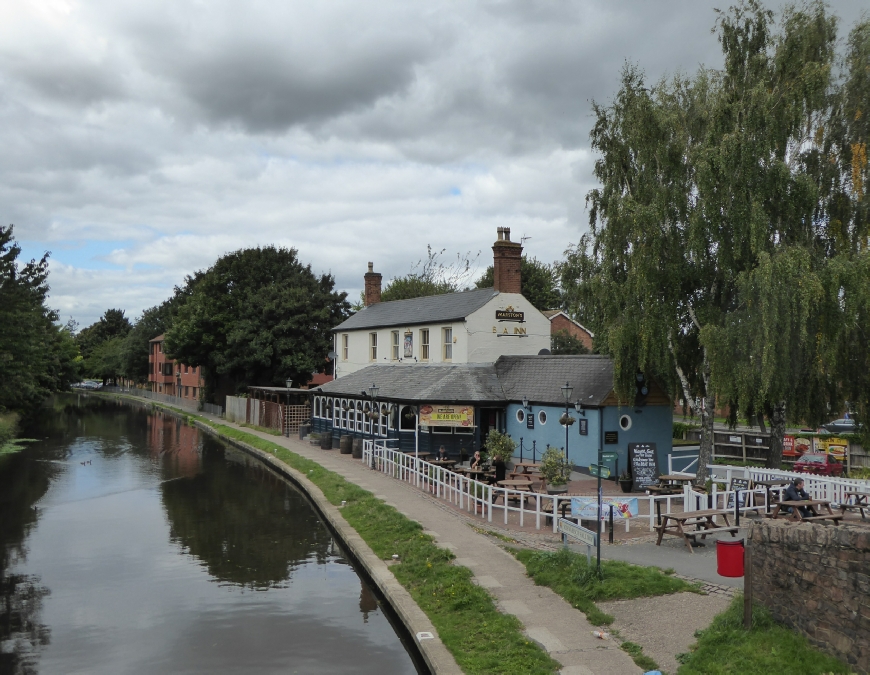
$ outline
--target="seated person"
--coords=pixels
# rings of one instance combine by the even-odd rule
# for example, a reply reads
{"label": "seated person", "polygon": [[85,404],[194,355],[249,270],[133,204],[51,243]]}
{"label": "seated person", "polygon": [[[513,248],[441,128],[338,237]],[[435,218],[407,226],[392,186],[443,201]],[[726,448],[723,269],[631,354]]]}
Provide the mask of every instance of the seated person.
{"label": "seated person", "polygon": [[[803,488],[804,480],[798,476],[784,491],[783,501],[795,501],[808,500],[811,498]],[[803,517],[810,517],[814,515],[813,511],[807,506],[798,507],[800,512]],[[785,507],[788,514],[793,512],[792,507]]]}
{"label": "seated person", "polygon": [[475,451],[472,460],[470,464],[470,468],[475,469],[483,469],[483,460],[481,456],[480,451]]}
{"label": "seated person", "polygon": [[492,464],[492,465],[495,470],[495,475],[487,478],[487,483],[494,485],[506,479],[506,467],[505,462],[500,458],[495,459]]}
{"label": "seated person", "polygon": [[449,459],[445,446],[441,445],[438,452],[438,456],[437,459],[442,461],[445,460]]}

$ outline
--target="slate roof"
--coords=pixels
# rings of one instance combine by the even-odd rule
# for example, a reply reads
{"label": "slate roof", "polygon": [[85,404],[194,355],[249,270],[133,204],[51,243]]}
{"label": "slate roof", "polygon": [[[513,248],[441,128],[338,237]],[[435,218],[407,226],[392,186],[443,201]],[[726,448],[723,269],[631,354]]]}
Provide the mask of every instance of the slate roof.
{"label": "slate roof", "polygon": [[531,403],[563,406],[565,402],[561,389],[567,380],[573,388],[571,403],[578,400],[587,406],[599,406],[613,389],[613,363],[609,357],[594,355],[538,355],[534,356],[502,356],[495,362],[495,369],[506,399],[512,401],[520,401],[526,395]]}
{"label": "slate roof", "polygon": [[492,288],[486,288],[454,293],[403,300],[377,303],[364,308],[333,329],[333,331],[343,331],[359,329],[414,325],[463,319],[482,307],[499,293]]}
{"label": "slate roof", "polygon": [[373,365],[339,378],[320,387],[323,393],[336,396],[348,395],[358,397],[374,383],[379,387],[377,400],[414,401],[434,401],[446,403],[491,403],[503,404],[506,400],[492,364],[412,364],[392,366]]}

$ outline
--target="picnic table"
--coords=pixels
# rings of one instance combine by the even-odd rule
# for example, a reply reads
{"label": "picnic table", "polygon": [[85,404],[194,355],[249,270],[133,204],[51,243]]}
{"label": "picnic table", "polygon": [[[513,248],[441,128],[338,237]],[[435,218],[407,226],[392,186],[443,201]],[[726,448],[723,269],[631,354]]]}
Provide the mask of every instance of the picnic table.
{"label": "picnic table", "polygon": [[[832,520],[836,526],[844,516],[841,514],[834,514],[829,501],[825,500],[795,500],[793,501],[778,501],[775,506],[769,517],[774,518],[783,517],[798,522],[824,520]],[[800,507],[807,507],[814,516],[804,516],[801,514]],[[817,507],[824,507],[827,512],[820,514]],[[791,507],[791,514],[783,510]],[[782,515],[779,514],[782,509],[783,511]]]}
{"label": "picnic table", "polygon": [[[656,528],[658,535],[656,545],[660,547],[664,534],[682,537],[689,551],[693,552],[693,545],[702,546],[705,544],[697,542],[696,537],[700,535],[703,540],[707,535],[719,532],[728,532],[735,537],[739,527],[729,525],[728,517],[731,511],[721,509],[708,509],[702,510],[662,514],[660,523]],[[716,517],[721,517],[725,523],[722,527],[715,522]]]}
{"label": "picnic table", "polygon": [[775,490],[781,494],[783,487],[790,484],[793,481],[786,479],[771,479],[765,480],[754,481],[754,485],[764,487],[766,492],[766,513],[770,515],[771,493],[771,489]]}
{"label": "picnic table", "polygon": [[844,515],[846,510],[859,510],[863,520],[865,518],[864,511],[865,508],[870,510],[870,503],[868,503],[868,499],[870,499],[870,493],[857,491],[850,491],[843,493],[847,500],[846,504],[841,502],[840,507],[841,511]]}
{"label": "picnic table", "polygon": [[[514,473],[531,474],[537,471],[540,465],[538,463],[530,462],[519,462],[514,464]],[[516,469],[521,469],[521,472],[517,472]]]}
{"label": "picnic table", "polygon": [[[516,479],[505,479],[507,480],[498,481],[497,486],[521,492],[532,493],[532,483],[530,480]],[[501,494],[497,493],[493,499],[497,499]],[[520,498],[512,495],[511,499],[518,499]]]}
{"label": "picnic table", "polygon": [[675,474],[669,475],[660,475],[658,485],[648,485],[645,489],[651,494],[667,495],[682,494],[682,483],[689,483],[695,479],[695,476],[683,474]]}
{"label": "picnic table", "polygon": [[442,460],[440,459],[436,459],[429,462],[429,463],[436,466],[447,468],[451,468],[455,466],[458,460],[446,459]]}

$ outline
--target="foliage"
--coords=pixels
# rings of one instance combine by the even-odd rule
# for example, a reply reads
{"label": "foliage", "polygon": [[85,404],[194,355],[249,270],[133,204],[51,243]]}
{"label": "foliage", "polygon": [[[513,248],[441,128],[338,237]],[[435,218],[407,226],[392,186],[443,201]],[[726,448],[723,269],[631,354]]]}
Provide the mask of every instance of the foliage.
{"label": "foliage", "polygon": [[567,484],[570,479],[572,467],[567,460],[565,453],[554,446],[549,446],[543,454],[538,468],[541,475],[546,481],[547,485],[558,486]]}
{"label": "foliage", "polygon": [[506,462],[513,457],[517,443],[507,434],[494,429],[489,431],[484,446],[488,459],[492,461],[499,459]]}
{"label": "foliage", "polygon": [[86,361],[98,347],[108,340],[125,337],[130,331],[132,327],[130,321],[126,318],[124,310],[118,309],[108,309],[97,322],[81,330],[76,336],[76,341],[82,356]]}
{"label": "foliage", "polygon": [[4,446],[16,436],[19,417],[16,413],[0,413],[0,449]]}
{"label": "foliage", "polygon": [[513,551],[517,558],[526,566],[527,572],[537,585],[549,587],[573,606],[586,614],[591,624],[601,626],[613,623],[613,617],[602,612],[595,606],[594,602],[657,596],[681,592],[701,592],[697,584],[690,584],[663,572],[658,567],[642,567],[619,561],[601,561],[601,580],[597,576],[595,564],[588,567],[585,556],[563,548],[556,552],[544,552],[529,550]]}
{"label": "foliage", "polygon": [[469,252],[463,255],[457,254],[455,262],[444,263],[440,258],[447,250],[433,251],[431,245],[427,245],[427,257],[416,262],[408,274],[391,279],[386,285],[381,295],[381,301],[384,302],[457,292],[463,289],[467,281],[474,272],[476,261],[480,254],[473,255]]}
{"label": "foliage", "polygon": [[[535,258],[529,258],[524,255],[521,260],[521,287],[523,296],[537,308],[542,311],[562,307],[562,297],[559,287],[558,268],[556,264],[549,264],[539,261]],[[494,266],[489,266],[481,277],[474,283],[479,288],[491,288],[494,284]]]}
{"label": "foliage", "polygon": [[187,299],[179,308],[164,343],[167,355],[188,365],[203,367],[207,389],[213,392],[222,378],[228,390],[241,391],[248,385],[283,386],[287,378],[304,385],[313,373],[326,367],[326,355],[332,347],[331,329],[346,317],[348,309],[345,293],[334,292],[334,277],[328,274],[316,276],[309,265],[304,266],[298,261],[296,249],[269,247],[240,250],[223,256],[210,268],[187,279],[186,287]]}
{"label": "foliage", "polygon": [[677,659],[683,664],[678,671],[679,675],[718,675],[728,673],[740,673],[744,675],[766,675],[779,672],[800,673],[828,673],[847,674],[852,672],[848,666],[810,646],[807,640],[792,630],[775,622],[767,610],[758,605],[752,607],[752,627],[748,632],[743,626],[743,596],[737,595],[727,610],[715,618],[710,626],[697,634],[698,640],[689,653],[677,655]]}
{"label": "foliage", "polygon": [[48,293],[48,252],[39,260],[22,263],[18,260],[21,248],[14,240],[13,227],[0,227],[0,409],[31,410],[52,392],[68,389],[71,383],[78,379],[76,360],[78,353],[67,327],[57,324],[57,313],[45,305]]}
{"label": "foliage", "polygon": [[345,500],[342,515],[379,557],[388,561],[394,553],[399,555],[402,564],[391,566],[391,571],[433,623],[442,641],[455,658],[463,672],[480,674],[509,672],[541,675],[556,672],[560,665],[523,635],[521,623],[514,617],[499,612],[490,593],[473,582],[471,573],[467,568],[453,564],[450,551],[437,547],[431,537],[422,532],[422,527],[373,495],[323,467],[267,440],[233,428],[203,420],[223,436],[239,440],[271,454],[305,475],[321,490],[328,501],[336,506]]}
{"label": "foliage", "polygon": [[713,406],[716,398],[736,409],[766,412],[772,424],[772,465],[780,464],[786,413],[813,423],[848,395],[855,401],[870,399],[870,356],[865,328],[870,322],[868,227],[867,208],[858,185],[868,174],[860,151],[868,130],[858,109],[870,75],[864,67],[870,50],[870,24],[865,21],[853,31],[840,80],[835,71],[836,24],[820,2],[785,11],[777,31],[772,15],[754,0],[747,0],[719,16],[716,27],[725,62],[722,71],[701,69],[692,77],[677,76],[648,88],[641,73],[631,65],[624,69],[620,90],[611,106],[594,105],[593,147],[601,154],[594,171],[602,186],[589,193],[591,232],[569,251],[561,272],[569,308],[595,330],[597,347],[614,358],[617,394],[628,401],[639,369],[677,392],[701,415],[703,433],[697,481],[703,482],[712,447]]}
{"label": "foliage", "polygon": [[854,479],[870,479],[870,467],[859,467],[857,468],[852,468],[848,473],[848,477]]}
{"label": "foliage", "polygon": [[579,355],[588,354],[591,352],[580,339],[572,335],[565,329],[561,329],[551,334],[551,348],[550,350],[553,355]]}

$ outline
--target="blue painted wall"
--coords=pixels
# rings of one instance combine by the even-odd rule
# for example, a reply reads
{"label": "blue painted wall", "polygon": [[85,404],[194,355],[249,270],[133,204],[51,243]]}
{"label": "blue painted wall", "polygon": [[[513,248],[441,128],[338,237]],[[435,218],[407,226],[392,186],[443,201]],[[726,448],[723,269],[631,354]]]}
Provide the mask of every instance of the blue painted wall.
{"label": "blue painted wall", "polygon": [[[662,473],[667,472],[667,456],[672,450],[672,410],[665,406],[646,406],[639,408],[609,406],[600,411],[596,409],[583,410],[588,421],[588,435],[580,435],[580,420],[584,418],[571,407],[570,414],[576,421],[568,430],[568,459],[579,467],[586,467],[596,462],[601,429],[599,418],[603,416],[603,431],[618,431],[618,443],[602,445],[604,451],[616,451],[619,456],[618,468],[621,473],[628,465],[628,443],[656,443],[659,468]],[[527,428],[526,422],[520,423],[517,418],[517,411],[523,409],[519,403],[508,404],[506,431],[519,444],[521,437],[524,446],[523,459],[529,461],[532,456],[532,442],[536,443],[538,459],[548,444],[560,448],[565,448],[565,427],[559,424],[559,419],[564,412],[564,407],[532,405],[532,413],[535,417],[535,429]],[[631,427],[626,430],[620,427],[620,418],[625,414],[631,419]],[[539,411],[545,411],[548,420],[542,425],[539,420]],[[613,462],[605,464],[613,470],[615,466]],[[519,447],[514,459],[519,462]]]}

